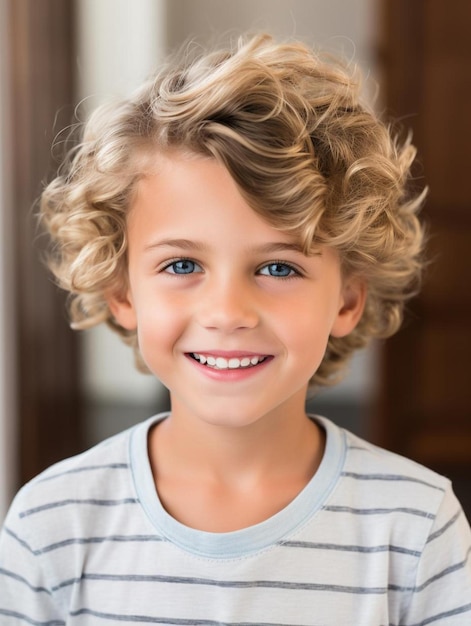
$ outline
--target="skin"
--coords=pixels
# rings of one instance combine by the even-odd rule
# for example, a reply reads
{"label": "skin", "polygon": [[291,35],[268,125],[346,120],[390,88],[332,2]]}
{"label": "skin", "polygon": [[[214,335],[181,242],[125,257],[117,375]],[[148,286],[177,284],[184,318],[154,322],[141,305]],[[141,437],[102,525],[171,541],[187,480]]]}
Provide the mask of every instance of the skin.
{"label": "skin", "polygon": [[[334,250],[324,246],[311,256],[305,256],[291,236],[275,229],[249,208],[226,169],[214,160],[177,154],[156,156],[156,172],[141,179],[128,216],[128,289],[124,296],[111,294],[107,301],[117,321],[126,329],[137,329],[141,353],[150,370],[170,389],[171,415],[149,433],[149,454],[157,489],[164,507],[179,521],[197,529],[224,533],[260,522],[285,507],[311,479],[323,457],[324,432],[305,415],[304,406],[308,382],[322,360],[329,336],[344,336],[353,330],[362,313],[365,295],[361,282],[342,280],[339,258]],[[199,363],[193,354],[234,359],[258,357],[263,361],[254,366],[220,370]]]}

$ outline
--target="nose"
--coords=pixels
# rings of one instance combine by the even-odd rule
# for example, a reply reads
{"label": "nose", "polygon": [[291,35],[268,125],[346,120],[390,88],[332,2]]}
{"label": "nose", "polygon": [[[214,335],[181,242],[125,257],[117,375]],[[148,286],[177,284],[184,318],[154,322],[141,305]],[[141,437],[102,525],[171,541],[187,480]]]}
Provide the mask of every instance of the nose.
{"label": "nose", "polygon": [[254,287],[241,280],[230,279],[226,279],[209,283],[203,293],[199,293],[202,298],[199,308],[199,323],[207,329],[215,329],[228,333],[241,329],[248,329],[255,328],[259,322],[259,309]]}

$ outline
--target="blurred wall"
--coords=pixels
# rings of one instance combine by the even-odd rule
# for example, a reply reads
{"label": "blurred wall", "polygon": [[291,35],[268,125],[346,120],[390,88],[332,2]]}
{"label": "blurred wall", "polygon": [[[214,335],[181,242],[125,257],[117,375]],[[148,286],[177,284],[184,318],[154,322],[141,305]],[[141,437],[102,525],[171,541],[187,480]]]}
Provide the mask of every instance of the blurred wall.
{"label": "blurred wall", "polygon": [[8,147],[12,144],[7,121],[10,95],[7,90],[8,78],[8,50],[9,34],[7,30],[7,0],[0,0],[0,524],[3,518],[11,498],[15,483],[15,459],[13,455],[15,436],[15,410],[14,406],[15,386],[14,374],[15,370],[15,358],[12,340],[14,333],[13,295],[12,272],[12,251],[10,245],[13,239],[10,211],[11,207],[10,175]]}
{"label": "blurred wall", "polygon": [[284,0],[240,0],[233,2],[226,0],[168,0],[168,43],[171,48],[177,46],[190,37],[196,37],[199,41],[218,40],[244,32],[267,31],[280,38],[293,37],[338,53],[345,54],[349,59],[353,56],[363,67],[370,68],[374,65],[372,50],[374,40],[376,19],[375,10],[376,0]]}

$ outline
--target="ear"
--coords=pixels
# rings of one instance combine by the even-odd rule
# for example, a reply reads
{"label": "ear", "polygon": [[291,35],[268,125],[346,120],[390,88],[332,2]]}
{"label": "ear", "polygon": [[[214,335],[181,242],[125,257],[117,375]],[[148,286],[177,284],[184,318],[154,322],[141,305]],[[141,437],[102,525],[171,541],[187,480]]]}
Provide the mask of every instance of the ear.
{"label": "ear", "polygon": [[348,335],[357,325],[364,311],[367,290],[364,282],[356,279],[352,279],[343,284],[339,310],[330,334],[334,337],[343,337]]}
{"label": "ear", "polygon": [[135,330],[137,327],[137,318],[131,294],[129,290],[124,294],[113,292],[106,295],[106,300],[109,308],[116,322],[121,326],[127,330]]}

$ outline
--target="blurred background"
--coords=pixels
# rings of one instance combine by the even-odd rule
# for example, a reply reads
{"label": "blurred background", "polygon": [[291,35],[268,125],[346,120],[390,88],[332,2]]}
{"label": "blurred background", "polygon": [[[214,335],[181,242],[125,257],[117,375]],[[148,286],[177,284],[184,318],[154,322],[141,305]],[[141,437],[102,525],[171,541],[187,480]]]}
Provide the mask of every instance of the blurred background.
{"label": "blurred background", "polygon": [[467,512],[471,517],[471,380],[469,362],[471,352],[470,283],[471,218],[468,182],[471,117],[468,112],[471,93],[471,4],[466,0],[444,3],[440,0],[228,0],[0,0],[0,521],[19,486],[53,462],[79,451],[169,406],[166,390],[155,379],[135,372],[131,352],[105,327],[77,334],[68,329],[65,296],[56,289],[39,259],[45,243],[37,234],[33,206],[45,182],[53,176],[61,150],[50,150],[54,139],[60,149],[68,134],[60,131],[86,116],[99,102],[128,93],[157,68],[164,57],[191,37],[202,43],[222,41],[241,32],[267,31],[279,37],[300,39],[359,63],[366,77],[365,95],[380,111],[412,131],[420,157],[414,173],[418,190],[428,183],[431,191],[424,212],[430,235],[430,264],[421,296],[410,305],[403,330],[388,343],[376,343],[353,359],[344,383],[309,400],[307,409],[327,416],[376,443],[413,458],[451,477]]}

